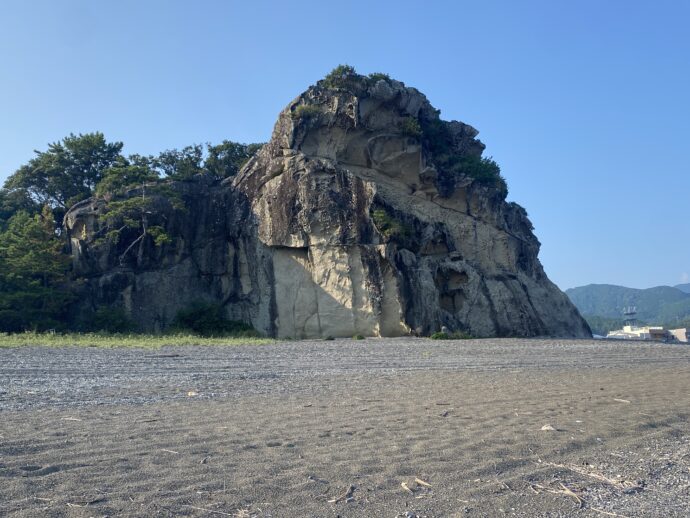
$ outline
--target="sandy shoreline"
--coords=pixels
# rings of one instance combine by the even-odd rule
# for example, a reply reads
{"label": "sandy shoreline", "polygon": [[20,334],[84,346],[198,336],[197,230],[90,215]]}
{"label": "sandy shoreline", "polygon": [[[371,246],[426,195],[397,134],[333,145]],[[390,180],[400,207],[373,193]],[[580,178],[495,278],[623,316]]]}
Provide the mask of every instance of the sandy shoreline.
{"label": "sandy shoreline", "polygon": [[[406,369],[398,344],[366,340],[373,343],[339,350],[332,344],[291,344],[267,383],[257,385],[249,372],[271,352],[264,346],[233,351],[205,351],[211,355],[239,355],[246,360],[245,379],[238,376],[176,377],[173,357],[161,358],[160,374],[149,373],[151,395],[178,385],[175,397],[152,397],[144,403],[126,400],[128,389],[144,393],[145,382],[126,377],[120,384],[84,385],[101,398],[80,406],[58,392],[39,393],[42,403],[11,410],[10,404],[22,386],[31,392],[30,378],[42,379],[31,366],[41,352],[0,351],[0,383],[5,391],[5,408],[0,413],[0,516],[406,516],[607,516],[686,516],[690,503],[690,350],[660,345],[631,348],[579,342],[553,347],[559,355],[545,355],[546,342],[524,341],[518,348],[504,342],[435,345],[412,340],[401,344],[406,356],[419,355],[418,367],[426,353],[431,365]],[[79,387],[89,375],[76,376],[76,371],[62,374]],[[299,370],[301,347],[312,363]],[[207,387],[226,389],[209,398]],[[72,350],[52,356],[56,365]],[[55,374],[46,363],[44,377]],[[259,371],[274,369],[268,360]],[[310,347],[324,352],[318,360]],[[541,431],[548,424],[556,430]]]}

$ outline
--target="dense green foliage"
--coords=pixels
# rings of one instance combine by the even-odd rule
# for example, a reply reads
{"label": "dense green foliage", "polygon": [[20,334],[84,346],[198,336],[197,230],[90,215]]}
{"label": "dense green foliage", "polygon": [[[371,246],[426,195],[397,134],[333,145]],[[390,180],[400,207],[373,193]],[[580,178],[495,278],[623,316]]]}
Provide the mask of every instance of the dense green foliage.
{"label": "dense green foliage", "polygon": [[190,332],[203,336],[258,336],[255,330],[250,326],[243,322],[230,320],[226,317],[224,309],[221,305],[207,302],[197,302],[185,310],[181,311],[177,314],[173,323],[174,329]]}
{"label": "dense green foliage", "polygon": [[387,81],[392,80],[388,74],[378,72],[372,73],[367,76],[359,75],[353,67],[345,64],[341,64],[334,68],[330,73],[326,75],[322,83],[327,88],[349,90],[370,86],[382,80]]}
{"label": "dense green foliage", "polygon": [[25,212],[29,214],[36,214],[41,211],[41,207],[38,203],[34,202],[24,189],[18,189],[12,190],[2,189],[0,192],[0,231],[5,230],[12,216],[20,212]]}
{"label": "dense green foliage", "polygon": [[403,239],[410,237],[413,233],[413,229],[408,225],[396,218],[384,208],[374,208],[371,212],[371,217],[377,229],[385,238],[390,239],[392,238]]}
{"label": "dense green foliage", "polygon": [[217,178],[228,178],[236,175],[239,171],[260,148],[263,144],[242,144],[226,140],[217,145],[207,145],[207,151],[208,155],[204,163],[205,169],[211,174]]}
{"label": "dense green foliage", "polygon": [[368,77],[371,82],[375,83],[381,80],[388,81],[390,81],[390,77],[388,74],[382,73],[372,73],[368,75]]}
{"label": "dense green foliage", "polygon": [[63,244],[55,232],[55,226],[50,208],[45,206],[41,214],[32,215],[24,211],[17,212],[8,219],[5,231],[0,233],[0,332],[14,332],[27,329],[40,330],[63,327],[66,308],[71,298],[70,293],[64,287],[68,274],[69,257],[62,253]]}
{"label": "dense green foliage", "polygon": [[621,320],[623,308],[630,306],[636,306],[638,311],[637,318],[652,325],[665,325],[682,327],[678,324],[690,319],[690,294],[669,286],[662,286],[646,289],[636,289],[612,285],[590,285],[566,290],[567,295],[583,315],[602,317]]}
{"label": "dense green foliage", "polygon": [[151,160],[151,164],[152,168],[160,172],[161,176],[176,180],[185,180],[204,172],[203,163],[203,155],[204,151],[203,146],[198,144],[187,146],[180,150],[175,149],[163,151],[156,157]]}
{"label": "dense green foliage", "polygon": [[43,152],[36,151],[36,156],[10,176],[5,183],[5,189],[10,192],[22,192],[40,206],[47,205],[65,210],[76,202],[91,196],[104,173],[119,157],[123,146],[121,142],[108,143],[102,133],[97,132],[78,136],[71,134],[59,142],[50,144],[47,151]]}
{"label": "dense green foliage", "polygon": [[123,194],[128,188],[158,181],[160,176],[149,165],[146,160],[138,157],[128,159],[124,157],[118,157],[111,167],[104,171],[101,179],[96,186],[95,190],[95,194],[102,197],[111,197],[118,194]]}
{"label": "dense green foliage", "polygon": [[94,195],[104,195],[122,192],[125,188],[168,179],[184,180],[198,174],[207,174],[220,179],[235,175],[244,163],[260,148],[260,144],[239,144],[227,140],[217,145],[191,145],[179,150],[166,150],[155,156],[130,155],[126,157],[121,153],[124,143],[107,141],[101,132],[76,135],[71,134],[60,141],[49,145],[47,151],[36,151],[36,156],[9,176],[0,192],[0,224],[5,223],[12,215],[20,210],[38,213],[44,205],[50,206],[60,218],[72,204]]}
{"label": "dense green foliage", "polygon": [[115,309],[97,308],[91,315],[76,317],[68,311],[75,297],[72,289],[75,279],[70,276],[66,242],[62,227],[63,216],[73,204],[93,196],[107,200],[94,245],[107,243],[120,247],[123,261],[136,244],[148,238],[156,246],[163,246],[173,240],[166,230],[164,221],[156,219],[156,209],[163,200],[177,210],[185,210],[181,197],[171,186],[171,180],[184,181],[196,175],[208,175],[218,180],[235,175],[259,148],[259,144],[248,145],[225,141],[217,145],[192,145],[179,150],[167,150],[156,156],[122,155],[122,142],[108,142],[101,132],[76,135],[72,134],[40,151],[26,164],[9,176],[0,192],[0,332],[54,329],[75,329],[95,331],[122,332],[131,330],[131,324],[123,313]]}
{"label": "dense green foliage", "polygon": [[321,111],[318,106],[310,105],[304,105],[304,104],[296,107],[292,115],[292,119],[310,119],[318,117],[320,115]]}
{"label": "dense green foliage", "polygon": [[416,118],[412,117],[406,117],[403,121],[401,128],[402,134],[408,136],[418,138],[422,136],[423,132],[421,126]]}
{"label": "dense green foliage", "polygon": [[349,65],[339,65],[332,70],[324,79],[324,85],[328,88],[347,88],[351,86],[353,82],[359,77],[353,67]]}
{"label": "dense green foliage", "polygon": [[82,316],[75,328],[83,332],[91,332],[118,333],[116,334],[129,333],[135,331],[136,326],[122,308],[101,306],[97,308],[92,312]]}

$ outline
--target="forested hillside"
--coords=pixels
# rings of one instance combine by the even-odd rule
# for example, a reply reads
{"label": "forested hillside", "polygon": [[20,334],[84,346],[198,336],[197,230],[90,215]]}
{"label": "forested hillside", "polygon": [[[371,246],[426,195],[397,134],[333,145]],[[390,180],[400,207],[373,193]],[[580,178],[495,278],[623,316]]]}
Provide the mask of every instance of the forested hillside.
{"label": "forested hillside", "polygon": [[565,290],[568,296],[588,322],[596,334],[604,334],[610,330],[618,328],[623,324],[622,312],[625,307],[632,306],[637,307],[637,318],[643,323],[673,327],[681,327],[685,325],[690,325],[690,293],[682,291],[677,287],[661,286],[645,289],[636,289],[613,285],[601,284],[594,284]]}

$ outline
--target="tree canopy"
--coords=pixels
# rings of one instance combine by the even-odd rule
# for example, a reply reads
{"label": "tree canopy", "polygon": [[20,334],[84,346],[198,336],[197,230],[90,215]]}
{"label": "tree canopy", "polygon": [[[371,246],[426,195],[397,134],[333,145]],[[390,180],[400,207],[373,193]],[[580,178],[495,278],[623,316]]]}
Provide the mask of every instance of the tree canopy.
{"label": "tree canopy", "polygon": [[[260,144],[242,144],[225,140],[219,145],[199,144],[164,151],[155,156],[122,155],[123,142],[108,142],[102,132],[71,135],[49,145],[45,151],[35,151],[35,156],[8,177],[0,191],[0,332],[62,328],[66,325],[70,303],[74,298],[69,273],[70,256],[66,254],[67,244],[61,232],[63,216],[73,204],[93,196],[108,200],[101,222],[103,228],[98,240],[107,240],[123,249],[123,261],[135,244],[149,238],[158,247],[171,241],[163,223],[156,220],[154,212],[155,198],[163,198],[177,210],[185,210],[181,198],[170,186],[170,181],[186,181],[198,174],[207,174],[218,180],[234,176],[246,161],[260,148]],[[120,320],[115,327],[110,317],[107,330],[121,329]],[[89,329],[99,325],[96,311]]]}
{"label": "tree canopy", "polygon": [[73,204],[92,195],[105,170],[115,163],[121,152],[123,146],[121,142],[108,143],[101,132],[80,135],[71,134],[60,141],[49,145],[47,151],[35,151],[36,156],[10,176],[5,183],[5,190],[25,192],[30,199],[41,206],[46,205],[66,209]]}
{"label": "tree canopy", "polygon": [[221,144],[207,146],[208,155],[205,162],[205,167],[209,173],[218,178],[227,178],[236,175],[248,160],[261,148],[262,144],[240,144],[232,141],[224,140]]}
{"label": "tree canopy", "polygon": [[60,326],[71,294],[63,287],[66,281],[70,257],[62,253],[63,243],[56,234],[52,211],[46,205],[40,214],[31,215],[25,211],[18,212],[9,219],[6,230],[0,233],[0,331],[19,331],[27,329],[40,330]]}
{"label": "tree canopy", "polygon": [[226,140],[216,145],[195,144],[179,149],[169,149],[158,154],[146,156],[135,154],[127,156],[122,155],[123,142],[108,142],[102,132],[94,132],[77,135],[71,134],[57,142],[49,144],[46,151],[35,151],[35,156],[8,177],[0,193],[0,229],[4,228],[12,215],[22,210],[32,214],[39,213],[44,205],[48,205],[53,210],[59,225],[64,214],[73,204],[94,195],[110,197],[131,187],[167,180],[187,180],[198,174],[208,174],[218,180],[234,176],[262,144],[243,144]]}

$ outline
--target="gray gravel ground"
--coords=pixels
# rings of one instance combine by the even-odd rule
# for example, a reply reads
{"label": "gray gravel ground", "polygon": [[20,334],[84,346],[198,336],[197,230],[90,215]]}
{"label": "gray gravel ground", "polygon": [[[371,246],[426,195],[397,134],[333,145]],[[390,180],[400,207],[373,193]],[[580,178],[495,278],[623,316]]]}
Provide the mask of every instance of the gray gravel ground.
{"label": "gray gravel ground", "polygon": [[[557,339],[438,341],[402,338],[384,339],[285,342],[259,346],[166,347],[159,350],[27,347],[0,349],[0,516],[24,517],[151,516],[323,517],[544,516],[690,517],[690,345]],[[433,485],[429,488],[413,482],[418,475]],[[351,497],[337,500],[350,486],[355,488]]]}
{"label": "gray gravel ground", "polygon": [[129,403],[136,404],[183,398],[187,395],[181,388],[192,387],[209,399],[265,393],[311,391],[317,378],[343,375],[353,378],[375,374],[402,374],[417,370],[497,371],[553,370],[562,369],[607,369],[648,365],[675,366],[690,364],[690,346],[653,343],[542,339],[528,340],[504,339],[453,341],[432,341],[425,339],[392,338],[386,339],[315,341],[295,341],[256,346],[210,347],[166,347],[158,350],[124,349],[23,347],[0,349],[0,410]]}

